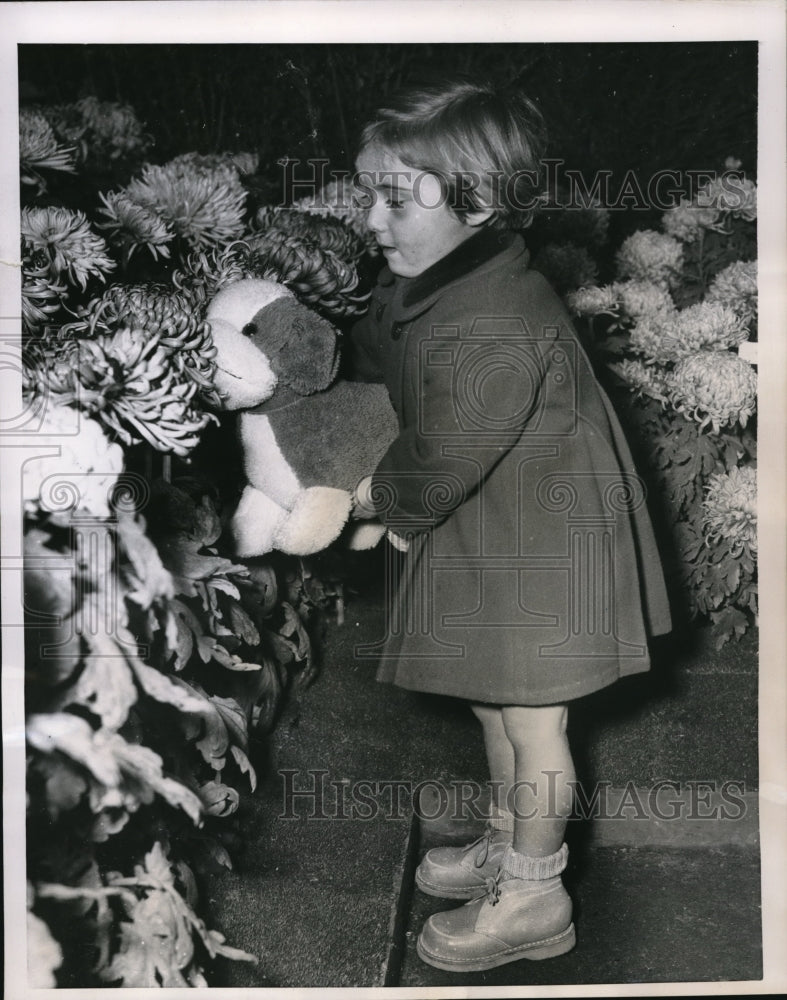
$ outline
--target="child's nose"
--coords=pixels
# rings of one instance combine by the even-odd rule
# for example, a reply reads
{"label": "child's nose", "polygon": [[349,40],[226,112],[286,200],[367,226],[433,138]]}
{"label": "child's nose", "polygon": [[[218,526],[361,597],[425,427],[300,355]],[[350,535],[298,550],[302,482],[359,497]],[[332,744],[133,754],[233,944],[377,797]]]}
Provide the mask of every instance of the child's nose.
{"label": "child's nose", "polygon": [[367,227],[374,233],[379,234],[385,229],[385,216],[383,199],[377,196],[371,206],[367,211],[366,220]]}

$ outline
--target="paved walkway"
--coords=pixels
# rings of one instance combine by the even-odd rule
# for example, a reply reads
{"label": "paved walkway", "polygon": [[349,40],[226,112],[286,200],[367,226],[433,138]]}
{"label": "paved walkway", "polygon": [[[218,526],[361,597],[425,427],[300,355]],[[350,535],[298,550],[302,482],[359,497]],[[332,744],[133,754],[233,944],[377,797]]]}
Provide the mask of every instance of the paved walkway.
{"label": "paved walkway", "polygon": [[[357,598],[349,603],[345,625],[329,625],[321,677],[289,708],[256,762],[262,778],[256,795],[244,799],[238,823],[246,845],[233,871],[208,880],[211,922],[225,933],[229,943],[258,954],[259,966],[229,962],[219,967],[212,985],[245,987],[432,986],[461,985],[456,976],[426,967],[414,954],[414,941],[425,917],[449,904],[424,896],[412,887],[418,856],[437,836],[470,836],[475,828],[444,830],[411,822],[408,793],[419,781],[486,780],[478,725],[462,702],[417,695],[375,683],[373,664],[354,658],[354,645],[380,638],[383,626],[380,599]],[[618,823],[572,823],[569,834],[570,864],[566,879],[577,908],[578,947],[571,954],[542,963],[521,962],[466,978],[467,985],[614,983],[749,980],[760,977],[759,864],[755,803],[757,782],[757,708],[756,635],[718,652],[699,635],[692,649],[661,646],[651,675],[629,679],[574,706],[570,733],[582,783],[608,782],[607,800],[620,806],[627,789],[640,789],[647,809],[649,785],[663,778],[680,783],[685,820],[668,823],[637,815],[637,808],[619,810]],[[687,795],[718,805],[721,782],[735,782],[731,794],[745,803],[736,821],[686,821]],[[690,791],[690,782],[715,782],[716,792]],[[365,796],[365,806],[352,799],[353,787]]]}

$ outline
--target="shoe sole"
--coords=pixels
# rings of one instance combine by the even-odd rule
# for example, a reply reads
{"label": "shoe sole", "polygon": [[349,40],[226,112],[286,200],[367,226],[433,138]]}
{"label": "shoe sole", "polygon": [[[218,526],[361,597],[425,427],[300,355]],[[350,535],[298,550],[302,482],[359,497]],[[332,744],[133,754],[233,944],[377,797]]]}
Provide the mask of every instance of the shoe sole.
{"label": "shoe sole", "polygon": [[423,892],[428,895],[440,898],[463,900],[473,900],[481,897],[485,894],[486,890],[484,885],[466,888],[458,887],[448,887],[437,884],[429,883],[422,878],[418,870],[416,870],[415,877],[415,882],[418,888]]}
{"label": "shoe sole", "polygon": [[425,963],[445,971],[468,972],[483,971],[522,959],[533,960],[541,960],[560,956],[572,950],[576,943],[576,931],[572,922],[567,929],[560,934],[525,945],[499,952],[487,958],[470,960],[448,959],[432,955],[423,948],[420,937],[417,942],[417,954]]}

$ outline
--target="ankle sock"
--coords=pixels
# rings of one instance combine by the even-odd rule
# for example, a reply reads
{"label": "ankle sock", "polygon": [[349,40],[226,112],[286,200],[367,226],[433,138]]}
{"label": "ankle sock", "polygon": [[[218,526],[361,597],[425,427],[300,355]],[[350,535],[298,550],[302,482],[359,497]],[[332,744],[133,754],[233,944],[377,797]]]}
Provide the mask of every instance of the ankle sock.
{"label": "ankle sock", "polygon": [[501,864],[502,871],[512,877],[531,881],[548,879],[559,875],[566,869],[568,852],[565,842],[556,853],[543,857],[532,857],[516,852],[511,845],[507,845]]}

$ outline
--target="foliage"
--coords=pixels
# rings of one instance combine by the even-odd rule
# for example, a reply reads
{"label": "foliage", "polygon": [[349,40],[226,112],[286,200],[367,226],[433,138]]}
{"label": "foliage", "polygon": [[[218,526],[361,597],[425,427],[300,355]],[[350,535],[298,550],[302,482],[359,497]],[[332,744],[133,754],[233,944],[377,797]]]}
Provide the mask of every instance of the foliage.
{"label": "foliage", "polygon": [[569,307],[588,323],[588,341],[615,377],[611,386],[624,413],[642,468],[665,508],[661,513],[670,527],[680,582],[691,616],[709,616],[718,645],[743,634],[757,613],[756,564],[756,453],[753,417],[756,407],[756,375],[753,366],[737,353],[742,343],[757,337],[756,236],[756,186],[741,174],[738,162],[729,160],[720,176],[663,214],[663,232],[638,231],[626,239],[616,254],[617,280],[607,285],[580,287],[568,295]]}
{"label": "foliage", "polygon": [[[198,890],[199,872],[231,867],[232,821],[245,789],[257,785],[250,740],[271,730],[286,690],[313,679],[315,668],[310,631],[316,608],[329,604],[333,591],[304,564],[275,565],[272,560],[234,561],[223,533],[225,514],[241,484],[215,475],[215,464],[232,432],[227,426],[210,447],[208,430],[218,424],[213,340],[204,308],[225,281],[252,274],[278,279],[331,318],[354,315],[366,307],[355,266],[364,248],[342,219],[257,211],[246,188],[259,163],[252,154],[184,155],[161,166],[146,164],[117,191],[101,190],[107,167],[129,162],[147,148],[143,129],[130,109],[85,98],[76,105],[31,109],[22,148],[24,196],[38,200],[22,207],[23,391],[40,442],[58,449],[25,465],[26,725],[28,752],[28,896],[31,981],[40,986],[201,986],[215,956],[256,962],[207,927]],[[84,209],[62,205],[62,195],[74,191],[72,175],[78,168]]]}

